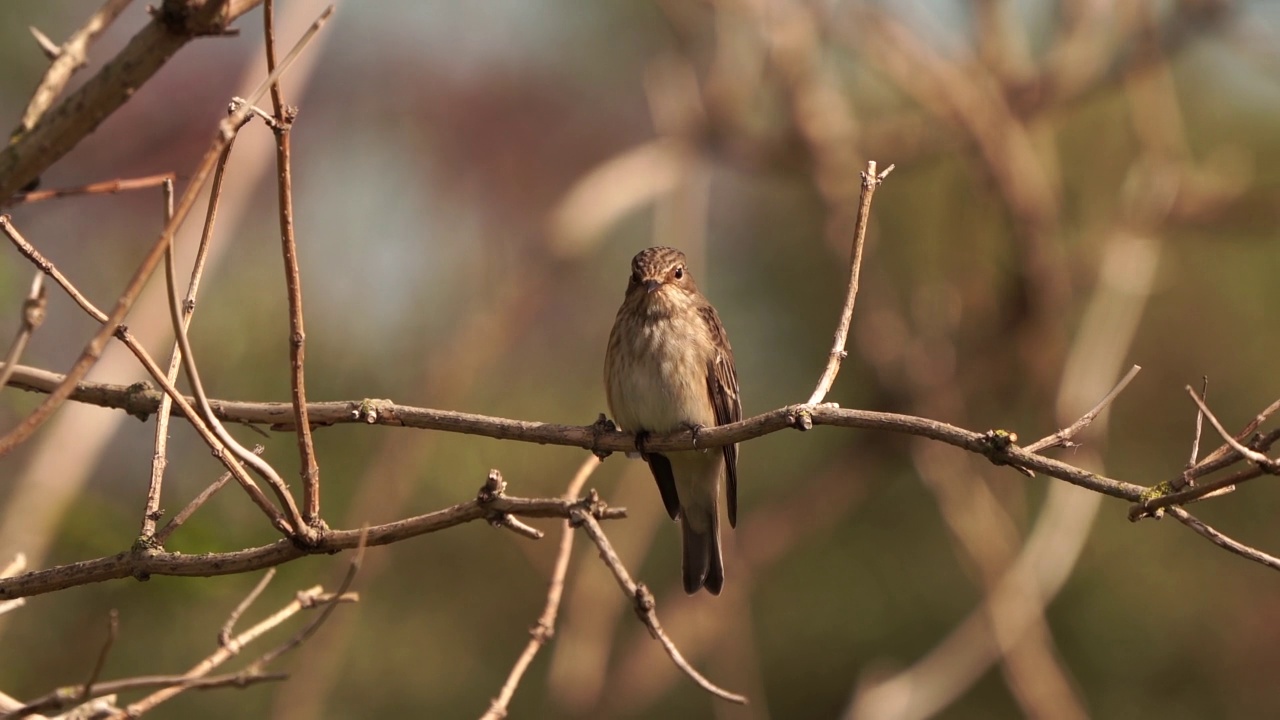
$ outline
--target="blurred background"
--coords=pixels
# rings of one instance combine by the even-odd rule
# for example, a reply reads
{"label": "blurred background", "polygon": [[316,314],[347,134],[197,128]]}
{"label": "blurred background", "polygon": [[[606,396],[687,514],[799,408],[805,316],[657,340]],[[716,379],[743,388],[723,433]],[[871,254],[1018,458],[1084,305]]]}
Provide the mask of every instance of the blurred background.
{"label": "blurred background", "polygon": [[[586,3],[563,0],[492,0],[484,2],[339,3],[336,15],[284,82],[285,100],[301,109],[293,132],[295,209],[307,315],[309,398],[374,399],[523,419],[587,425],[603,410],[602,351],[636,250],[658,243],[682,248],[733,339],[746,416],[807,399],[824,365],[845,288],[862,169],[897,165],[875,198],[848,359],[828,399],[844,406],[924,415],[975,430],[1010,429],[1026,444],[1074,421],[1136,363],[1144,371],[1072,448],[1049,455],[1147,486],[1179,476],[1190,455],[1196,412],[1183,387],[1209,377],[1209,406],[1235,431],[1279,395],[1280,331],[1266,309],[1280,303],[1280,6],[1261,0],[917,0],[903,3],[741,0]],[[659,618],[694,666],[752,701],[742,709],[713,699],[671,667],[585,539],[578,538],[556,636],[537,658],[511,704],[513,718],[1275,717],[1280,575],[1215,547],[1170,518],[1129,523],[1127,504],[902,435],[821,428],[768,435],[742,447],[740,524],[727,538],[725,594],[687,598],[678,587],[678,535],[643,464],[611,456],[588,483],[630,516],[605,527],[628,567],[657,594]],[[180,695],[151,716],[195,718],[478,717],[497,693],[542,609],[560,525],[545,521],[539,543],[477,523],[370,551],[356,586],[362,602],[341,608],[310,643],[280,663],[288,682]],[[0,691],[25,699],[88,677],[114,607],[121,626],[102,678],[183,672],[216,648],[216,632],[259,575],[108,582],[40,596],[0,619]],[[154,428],[116,411],[69,404],[29,442],[0,461],[0,563],[23,551],[34,569],[120,552],[139,534]],[[192,335],[207,391],[216,398],[288,401],[288,330],[269,130],[254,122],[239,135]],[[559,495],[586,452],[449,434],[349,424],[316,430],[326,521],[339,529],[389,521],[473,498],[490,468],[500,468],[515,496]],[[260,8],[238,21],[239,36],[195,40],[41,180],[46,189],[174,171],[181,191],[230,100],[264,78]],[[111,304],[160,228],[161,195],[154,190],[11,207],[15,225],[102,307]],[[0,121],[13,128],[47,64],[26,26],[62,41],[99,6],[91,0],[7,0],[0,9]],[[265,544],[277,536],[239,490],[227,488],[166,544],[187,554]],[[1218,529],[1264,550],[1280,548],[1280,492],[1263,478],[1189,510]],[[23,362],[64,373],[96,326],[52,286],[48,313]],[[222,471],[188,425],[174,421],[163,507],[172,514]],[[314,583],[337,584],[346,559],[315,556],[286,565],[244,621],[254,622]],[[0,338],[14,331],[33,268],[12,249],[0,253]],[[172,341],[162,297],[153,286],[127,323],[158,358]],[[100,69],[148,19],[136,2],[94,46],[73,87]],[[294,437],[231,428],[289,479],[297,476]],[[276,11],[285,50],[324,7],[310,0],[284,0]],[[129,384],[146,375],[115,346],[90,378]],[[11,428],[42,398],[12,389],[0,393],[0,427]],[[202,204],[178,238],[187,259],[194,253]],[[1221,444],[1207,425],[1202,455]]]}

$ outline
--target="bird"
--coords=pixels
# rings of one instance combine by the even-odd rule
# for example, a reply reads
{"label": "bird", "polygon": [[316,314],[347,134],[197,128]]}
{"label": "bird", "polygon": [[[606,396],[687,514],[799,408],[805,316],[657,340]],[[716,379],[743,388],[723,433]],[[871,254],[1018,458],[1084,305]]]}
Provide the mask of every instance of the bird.
{"label": "bird", "polygon": [[634,255],[625,295],[611,331],[605,356],[604,381],[611,418],[621,430],[635,433],[638,453],[647,463],[659,489],[666,511],[682,528],[682,577],[684,590],[691,596],[703,588],[715,596],[723,589],[724,571],[720,540],[720,486],[724,480],[729,527],[737,526],[737,445],[663,453],[646,452],[643,441],[650,435],[690,429],[695,439],[702,428],[736,422],[742,418],[738,384],[731,345],[717,311],[697,287],[683,252],[672,247],[650,247]]}

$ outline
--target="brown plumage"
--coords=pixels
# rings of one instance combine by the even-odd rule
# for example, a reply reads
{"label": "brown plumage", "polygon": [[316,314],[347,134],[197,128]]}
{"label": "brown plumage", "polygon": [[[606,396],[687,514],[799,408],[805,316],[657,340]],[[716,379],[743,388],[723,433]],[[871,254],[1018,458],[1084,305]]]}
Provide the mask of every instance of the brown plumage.
{"label": "brown plumage", "polygon": [[[742,418],[732,351],[717,312],[697,288],[681,251],[667,247],[652,247],[638,253],[632,261],[628,287],[611,333],[605,359],[605,387],[612,418],[623,429],[642,435],[727,424]],[[719,486],[725,477],[729,524],[736,526],[737,504],[737,446],[659,454],[644,452],[641,441],[637,446],[655,478],[668,514],[682,524],[684,589],[691,594],[704,587],[713,594],[721,593],[724,577],[719,538]]]}

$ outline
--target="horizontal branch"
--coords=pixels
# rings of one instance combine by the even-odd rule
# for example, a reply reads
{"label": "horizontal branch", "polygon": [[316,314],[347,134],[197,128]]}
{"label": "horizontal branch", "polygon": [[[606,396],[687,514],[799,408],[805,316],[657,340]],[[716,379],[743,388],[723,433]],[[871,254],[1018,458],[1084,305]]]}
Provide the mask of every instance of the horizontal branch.
{"label": "horizontal branch", "polygon": [[[326,532],[314,546],[300,547],[285,538],[267,545],[230,552],[191,554],[142,548],[113,555],[25,573],[0,580],[0,600],[31,596],[96,582],[132,577],[144,580],[154,575],[207,577],[242,573],[279,565],[307,555],[328,554],[357,548],[364,530],[337,530]],[[500,518],[504,513],[526,517],[569,518],[574,510],[585,511],[600,519],[625,518],[625,508],[610,508],[595,498],[573,501],[554,498],[525,498],[484,495],[473,500],[430,513],[367,528],[367,545],[384,545],[478,520]]]}
{"label": "horizontal branch", "polygon": [[[929,438],[985,456],[995,462],[1042,473],[1100,493],[1135,502],[1143,499],[1147,487],[1112,479],[1024,450],[1001,440],[1008,434],[978,433],[923,417],[843,408],[831,403],[816,405],[788,405],[735,423],[701,429],[695,438],[688,430],[646,439],[646,449],[656,452],[702,449],[742,442],[790,428],[806,430],[818,425],[880,430]],[[635,451],[634,436],[611,428],[602,423],[580,426],[517,420],[466,413],[401,405],[382,399],[308,403],[307,413],[313,427],[346,423],[410,427],[534,443],[579,447],[598,453]],[[126,385],[80,382],[71,394],[71,400],[123,410],[144,420],[158,409],[162,394],[146,383]],[[278,431],[292,428],[293,410],[289,403],[256,403],[210,400],[214,413],[222,421],[266,425]],[[37,392],[49,392],[62,381],[59,374],[25,366],[16,366],[10,385]]]}

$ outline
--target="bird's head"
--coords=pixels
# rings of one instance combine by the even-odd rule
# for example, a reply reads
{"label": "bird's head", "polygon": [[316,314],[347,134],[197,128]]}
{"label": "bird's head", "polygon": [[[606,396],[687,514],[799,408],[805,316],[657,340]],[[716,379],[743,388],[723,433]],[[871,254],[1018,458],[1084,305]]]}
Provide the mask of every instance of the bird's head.
{"label": "bird's head", "polygon": [[627,292],[628,299],[654,309],[666,306],[682,306],[694,300],[699,292],[688,269],[685,255],[679,250],[668,247],[651,247],[640,252],[632,260],[630,277]]}

